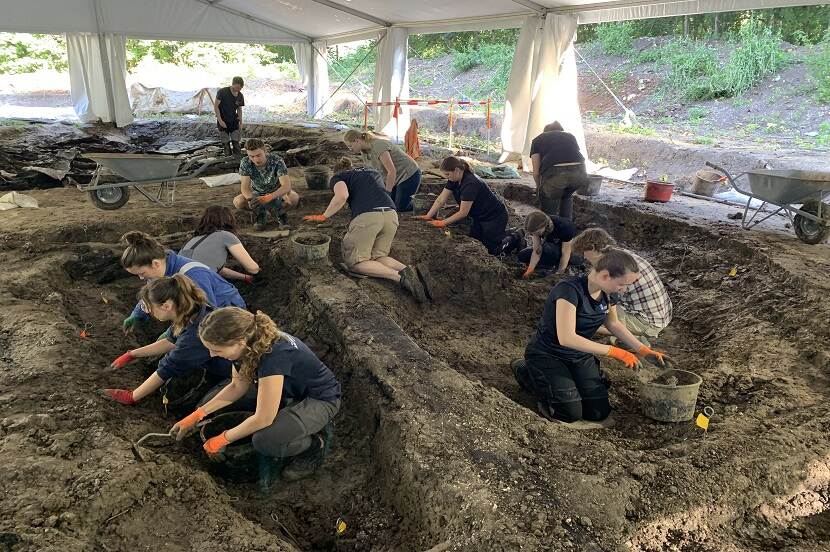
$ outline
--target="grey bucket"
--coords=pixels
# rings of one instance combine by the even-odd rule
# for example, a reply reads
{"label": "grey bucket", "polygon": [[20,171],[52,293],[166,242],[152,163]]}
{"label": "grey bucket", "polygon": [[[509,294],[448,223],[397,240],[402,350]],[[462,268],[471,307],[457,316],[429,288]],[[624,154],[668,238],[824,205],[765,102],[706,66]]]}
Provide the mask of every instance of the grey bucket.
{"label": "grey bucket", "polygon": [[[639,389],[643,414],[655,420],[665,422],[679,422],[691,420],[694,416],[697,397],[702,378],[695,373],[683,370],[666,370],[656,380],[649,382],[639,380]],[[676,379],[676,384],[670,384],[672,378]]]}
{"label": "grey bucket", "polygon": [[417,216],[426,214],[429,210],[437,197],[437,195],[432,193],[417,193],[412,196],[413,215]]}
{"label": "grey bucket", "polygon": [[599,175],[588,175],[587,184],[581,188],[578,192],[580,195],[587,196],[594,196],[599,194],[603,180],[603,177]]}
{"label": "grey bucket", "polygon": [[305,168],[304,174],[308,190],[327,190],[331,176],[331,172],[328,166],[322,165],[318,165]]}
{"label": "grey bucket", "polygon": [[295,259],[302,262],[317,262],[328,259],[329,248],[331,239],[329,236],[316,232],[304,232],[294,234],[290,240]]}

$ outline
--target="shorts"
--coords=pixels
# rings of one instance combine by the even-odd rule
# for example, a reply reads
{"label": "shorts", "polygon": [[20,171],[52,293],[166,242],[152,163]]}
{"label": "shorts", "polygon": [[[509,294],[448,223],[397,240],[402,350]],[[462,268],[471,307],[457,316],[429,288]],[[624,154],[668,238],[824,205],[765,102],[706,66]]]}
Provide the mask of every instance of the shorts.
{"label": "shorts", "polygon": [[631,333],[638,337],[642,336],[654,338],[658,337],[663,328],[660,328],[648,322],[639,314],[626,312],[624,308],[619,303],[616,307],[616,312],[618,320],[624,324]]}
{"label": "shorts", "polygon": [[389,255],[393,241],[399,225],[397,212],[391,209],[381,211],[371,211],[360,214],[351,221],[347,232],[342,241],[342,255],[345,264],[350,267],[367,260],[372,260]]}

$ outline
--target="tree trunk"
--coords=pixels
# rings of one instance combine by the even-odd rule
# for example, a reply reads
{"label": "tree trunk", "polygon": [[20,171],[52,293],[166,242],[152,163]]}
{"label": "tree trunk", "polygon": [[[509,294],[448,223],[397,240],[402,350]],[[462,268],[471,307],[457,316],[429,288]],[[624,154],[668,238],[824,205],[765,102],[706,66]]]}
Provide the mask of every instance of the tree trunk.
{"label": "tree trunk", "polygon": [[686,15],[685,17],[684,15],[683,30],[683,37],[684,39],[688,38],[689,34],[689,19],[690,19],[688,15]]}
{"label": "tree trunk", "polygon": [[713,34],[716,39],[719,35],[719,13],[715,13],[714,15]]}

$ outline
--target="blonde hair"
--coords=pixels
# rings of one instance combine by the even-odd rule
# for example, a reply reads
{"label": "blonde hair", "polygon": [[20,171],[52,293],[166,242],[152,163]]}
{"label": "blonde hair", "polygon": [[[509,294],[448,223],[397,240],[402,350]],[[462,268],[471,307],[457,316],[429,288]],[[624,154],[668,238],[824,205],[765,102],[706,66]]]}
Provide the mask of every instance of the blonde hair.
{"label": "blonde hair", "polygon": [[240,376],[244,381],[253,382],[261,357],[271,351],[273,343],[281,337],[281,333],[276,323],[266,314],[258,310],[255,315],[246,310],[236,307],[225,307],[212,312],[202,320],[199,326],[199,336],[204,342],[221,346],[229,346],[241,341],[245,342],[246,347],[238,362],[237,370]]}
{"label": "blonde hair", "polygon": [[543,229],[542,236],[548,235],[553,230],[553,221],[547,214],[541,211],[532,211],[527,217],[525,221],[525,231],[529,234],[534,234]]}
{"label": "blonde hair", "polygon": [[153,260],[161,260],[166,259],[166,250],[164,246],[146,233],[138,231],[131,231],[124,234],[121,238],[121,242],[127,245],[121,256],[121,263],[124,268],[147,266],[151,265]]}
{"label": "blonde hair", "polygon": [[344,137],[344,141],[348,143],[352,143],[357,141],[362,140],[370,144],[380,137],[368,131],[361,132],[354,129],[350,129],[345,133]]}
{"label": "blonde hair", "polygon": [[333,173],[336,174],[342,172],[348,171],[353,169],[353,164],[350,158],[346,157],[342,157],[333,167]]}
{"label": "blonde hair", "polygon": [[602,252],[611,247],[617,244],[616,240],[612,237],[602,228],[591,228],[585,230],[575,237],[572,243],[573,252],[582,255],[584,252],[594,250],[592,251]]}
{"label": "blonde hair", "polygon": [[184,330],[188,323],[208,301],[206,295],[203,290],[196,286],[192,280],[183,274],[177,274],[172,277],[164,277],[153,280],[146,284],[139,292],[139,298],[148,306],[159,306],[169,300],[173,303],[176,313],[176,317],[173,322],[173,334],[178,335]]}

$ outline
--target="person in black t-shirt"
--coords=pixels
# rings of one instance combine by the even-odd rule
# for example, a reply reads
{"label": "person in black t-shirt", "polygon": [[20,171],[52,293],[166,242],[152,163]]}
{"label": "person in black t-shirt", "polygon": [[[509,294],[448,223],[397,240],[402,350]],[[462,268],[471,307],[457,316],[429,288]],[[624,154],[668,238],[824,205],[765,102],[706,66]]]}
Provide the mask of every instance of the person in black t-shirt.
{"label": "person in black t-shirt", "polygon": [[386,191],[382,175],[374,169],[353,169],[351,159],[344,157],[336,164],[330,183],[334,195],[323,214],[304,216],[303,221],[324,222],[336,214],[348,203],[352,217],[348,230],[342,241],[342,254],[345,265],[351,271],[396,282],[413,295],[418,302],[425,302],[426,295],[414,268],[403,264],[389,255],[399,223],[395,203]]}
{"label": "person in black t-shirt", "polygon": [[[442,161],[441,169],[447,179],[446,184],[427,214],[415,217],[422,220],[430,221],[431,226],[442,228],[468,217],[472,219],[470,236],[484,244],[490,254],[497,255],[501,249],[506,232],[508,214],[505,205],[487,185],[473,173],[468,163],[455,157],[447,157]],[[454,197],[460,210],[443,220],[433,220],[450,195]]]}
{"label": "person in black t-shirt", "polygon": [[218,89],[214,105],[214,111],[217,118],[217,124],[225,155],[241,156],[240,139],[242,127],[242,108],[245,104],[244,97],[241,91],[244,85],[243,79],[237,76],[233,78],[231,86]]}
{"label": "person in black t-shirt", "polygon": [[525,233],[531,237],[532,246],[522,250],[518,254],[518,260],[529,265],[523,276],[526,280],[537,268],[550,268],[557,267],[557,273],[563,273],[573,258],[571,241],[577,234],[576,226],[569,220],[555,215],[551,217],[540,211],[534,211],[527,216],[525,224]]}
{"label": "person in black t-shirt", "polygon": [[550,215],[558,215],[572,220],[573,203],[572,194],[587,184],[587,176],[584,160],[575,137],[571,134],[564,131],[560,123],[556,121],[544,127],[544,132],[533,139],[530,150],[534,181],[537,187],[537,196],[540,209]]}
{"label": "person in black t-shirt", "polygon": [[[608,249],[586,276],[567,278],[559,282],[551,291],[538,324],[537,332],[526,347],[524,360],[513,361],[514,374],[521,387],[535,396],[540,413],[554,421],[573,422],[580,420],[597,421],[605,420],[611,412],[606,383],[597,356],[609,357],[622,361],[629,368],[634,368],[642,358],[663,364],[665,355],[642,344],[616,317],[616,295],[634,283],[639,276],[637,262],[629,253],[618,249]],[[618,347],[600,344],[590,340],[603,325],[626,345],[637,351],[636,355]]]}
{"label": "person in black t-shirt", "polygon": [[219,454],[233,442],[250,436],[255,450],[266,457],[291,458],[290,462],[283,470],[281,479],[291,481],[312,475],[322,463],[332,431],[331,419],[339,412],[341,401],[341,386],[331,370],[299,339],[280,330],[272,319],[260,311],[255,314],[236,307],[217,309],[205,317],[199,326],[199,337],[212,356],[219,356],[233,362],[232,380],[213,397],[191,414],[174,425],[171,430],[179,440],[195,429],[197,424],[208,415],[234,404],[240,410],[254,410],[253,414],[238,425],[205,442],[204,449],[209,455]]}

